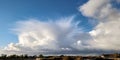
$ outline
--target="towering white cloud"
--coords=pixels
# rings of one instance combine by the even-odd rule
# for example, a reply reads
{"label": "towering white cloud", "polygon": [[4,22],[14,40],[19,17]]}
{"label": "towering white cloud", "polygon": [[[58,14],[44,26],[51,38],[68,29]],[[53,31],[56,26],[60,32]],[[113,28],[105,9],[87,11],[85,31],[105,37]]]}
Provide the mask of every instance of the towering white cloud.
{"label": "towering white cloud", "polygon": [[43,53],[67,53],[65,52],[70,53],[83,52],[83,54],[86,50],[89,53],[93,51],[91,50],[101,50],[105,51],[112,50],[120,50],[119,46],[120,46],[119,41],[120,43],[120,37],[119,39],[120,34],[119,29],[120,31],[120,12],[118,8],[114,8],[113,4],[112,3],[114,2],[119,3],[119,0],[89,0],[88,2],[79,7],[79,10],[84,16],[95,19],[100,22],[94,27],[94,28],[92,31],[88,32],[83,32],[82,28],[78,26],[79,22],[72,21],[74,20],[74,16],[62,18],[57,20],[47,21],[43,21],[39,20],[31,19],[25,21],[21,21],[17,22],[17,25],[15,29],[14,30],[18,36],[18,43],[11,43],[3,49],[0,49],[0,53],[17,54],[27,54],[31,55]]}
{"label": "towering white cloud", "polygon": [[[79,50],[75,47],[77,46],[76,43],[78,43],[82,46],[83,44],[81,43],[85,40],[90,38],[88,33],[86,33],[82,32],[82,28],[78,27],[79,22],[74,22],[73,19],[74,21],[74,16],[69,17],[63,18],[62,18],[58,20],[54,21],[40,21],[33,19],[32,19],[25,21],[21,21],[17,22],[17,25],[15,29],[13,29],[16,33],[18,36],[18,41],[19,39],[18,43],[10,43],[8,46],[1,50],[3,53],[14,54],[18,54],[16,53],[23,54],[27,54],[31,55],[43,53],[48,53],[48,54],[50,53],[63,52],[63,53],[67,51],[70,51]],[[82,47],[81,49],[83,49]]]}
{"label": "towering white cloud", "polygon": [[[91,40],[90,43],[91,48],[97,49],[108,50],[120,50],[119,45],[120,47],[119,41],[120,43],[120,39],[119,35],[120,37],[120,31],[119,33],[120,27],[120,13],[119,9],[115,8],[114,8],[112,4],[113,0],[89,0],[87,3],[82,6],[80,6],[80,10],[84,16],[90,17],[95,19],[99,21],[99,24],[93,29],[95,30],[90,31],[90,33],[93,38],[92,42]],[[115,1],[119,1],[120,0],[114,0],[114,2],[118,3]]]}

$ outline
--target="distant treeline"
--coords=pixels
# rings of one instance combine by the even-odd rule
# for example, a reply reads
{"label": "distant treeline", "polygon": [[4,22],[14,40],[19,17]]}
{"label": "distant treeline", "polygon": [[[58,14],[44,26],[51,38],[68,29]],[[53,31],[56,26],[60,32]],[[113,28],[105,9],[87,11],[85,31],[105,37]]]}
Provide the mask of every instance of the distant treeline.
{"label": "distant treeline", "polygon": [[17,55],[15,54],[11,55],[1,54],[0,59],[13,58],[34,58],[38,57],[42,58],[45,57],[41,54],[37,56],[38,55],[30,56],[26,55],[28,54],[21,55]]}

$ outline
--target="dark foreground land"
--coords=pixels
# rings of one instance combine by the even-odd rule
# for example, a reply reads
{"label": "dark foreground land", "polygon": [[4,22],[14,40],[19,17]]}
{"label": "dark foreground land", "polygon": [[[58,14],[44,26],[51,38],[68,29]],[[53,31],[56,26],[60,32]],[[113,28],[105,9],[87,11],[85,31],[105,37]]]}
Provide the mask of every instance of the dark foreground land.
{"label": "dark foreground land", "polygon": [[0,60],[120,60],[120,54],[116,53],[114,54],[103,54],[99,56],[63,56],[65,55],[57,56],[45,56],[41,55],[37,56],[33,56],[21,55],[20,56],[16,55],[12,55],[8,56],[3,54],[0,56]]}

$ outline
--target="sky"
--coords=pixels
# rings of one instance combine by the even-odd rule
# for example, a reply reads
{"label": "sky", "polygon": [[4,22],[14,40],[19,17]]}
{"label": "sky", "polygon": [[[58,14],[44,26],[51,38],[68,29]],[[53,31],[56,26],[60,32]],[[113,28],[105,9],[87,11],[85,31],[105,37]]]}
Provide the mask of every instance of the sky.
{"label": "sky", "polygon": [[[38,19],[45,20],[45,21],[49,19],[60,19],[58,18],[63,17],[70,16],[76,14],[80,15],[80,14],[77,9],[78,9],[79,5],[82,4],[84,4],[82,3],[86,1],[84,1],[80,2],[79,0],[73,1],[75,0],[69,0],[71,1],[66,0],[58,1],[60,0],[55,0],[51,1],[47,0],[39,0],[41,1],[37,0],[36,1],[30,0],[24,0],[26,1],[22,0],[18,1],[19,0],[14,0],[10,1],[6,0],[1,0],[0,3],[0,29],[1,27],[0,32],[0,34],[1,38],[0,36],[1,43],[0,41],[1,46],[5,46],[6,45],[12,41],[13,42],[17,42],[17,36],[12,32],[14,31],[10,31],[14,26],[14,24],[18,21],[22,20],[26,20],[32,18]],[[84,19],[83,17],[79,19],[77,20],[80,20]],[[85,20],[84,22],[86,22]]]}
{"label": "sky", "polygon": [[73,55],[81,54],[86,55],[93,54],[110,53],[119,52],[120,48],[119,49],[120,43],[119,45],[120,40],[119,35],[120,37],[120,31],[119,33],[120,27],[120,13],[119,8],[120,10],[119,4],[120,6],[120,0],[71,0],[0,0],[0,54],[20,54],[37,55],[42,53],[43,54],[75,54]]}

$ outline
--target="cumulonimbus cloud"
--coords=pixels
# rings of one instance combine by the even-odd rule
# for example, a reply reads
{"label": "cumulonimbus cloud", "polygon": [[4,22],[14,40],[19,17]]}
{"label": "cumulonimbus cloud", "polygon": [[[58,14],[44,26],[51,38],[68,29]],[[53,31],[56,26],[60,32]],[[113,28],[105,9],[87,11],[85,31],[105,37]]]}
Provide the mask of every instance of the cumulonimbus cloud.
{"label": "cumulonimbus cloud", "polygon": [[[94,53],[97,53],[98,51],[95,52],[95,50],[100,50],[104,51],[113,50],[120,50],[119,46],[120,46],[119,41],[120,43],[120,37],[119,39],[120,34],[119,29],[120,31],[120,12],[118,8],[114,8],[113,3],[112,5],[113,0],[89,0],[88,2],[79,7],[79,10],[84,16],[98,20],[99,22],[94,28],[92,31],[87,32],[83,32],[82,28],[78,26],[79,22],[73,22],[74,18],[74,16],[62,18],[57,20],[48,21],[44,21],[33,19],[29,19],[25,21],[21,21],[17,22],[16,27],[14,30],[18,36],[18,43],[11,43],[3,49],[0,50],[0,53],[17,54],[27,54],[31,55],[43,53],[49,54],[52,53],[58,54],[56,53],[69,53],[73,54],[77,52],[77,53],[81,51],[82,54],[82,52],[84,53],[88,52],[89,53],[93,51],[94,50]],[[119,0],[115,0],[114,2],[118,3]]]}
{"label": "cumulonimbus cloud", "polygon": [[[91,38],[88,33],[83,32],[82,29],[77,25],[81,22],[74,22],[73,19],[74,21],[74,16],[69,17],[63,18],[62,18],[58,20],[54,21],[56,20],[50,21],[43,21],[32,19],[25,21],[21,21],[17,22],[16,26],[17,27],[13,29],[16,33],[18,36],[18,41],[19,39],[18,43],[10,43],[8,46],[1,50],[2,52],[10,54],[18,54],[16,53],[23,54],[27,54],[31,55],[43,53],[48,53],[46,54],[53,53],[63,53],[67,51],[71,51],[70,54],[71,52],[77,50],[75,51],[82,49],[80,50],[84,49],[82,48],[86,41],[87,40]],[[82,46],[81,47],[81,48],[78,47]]]}

